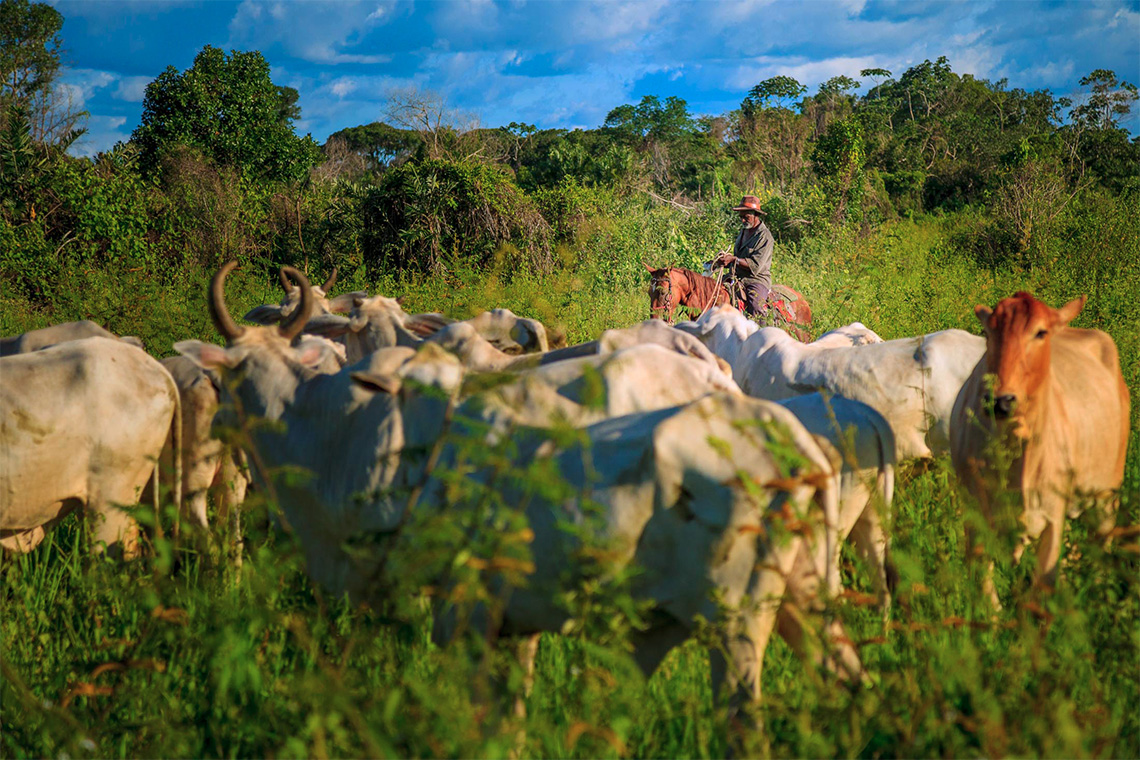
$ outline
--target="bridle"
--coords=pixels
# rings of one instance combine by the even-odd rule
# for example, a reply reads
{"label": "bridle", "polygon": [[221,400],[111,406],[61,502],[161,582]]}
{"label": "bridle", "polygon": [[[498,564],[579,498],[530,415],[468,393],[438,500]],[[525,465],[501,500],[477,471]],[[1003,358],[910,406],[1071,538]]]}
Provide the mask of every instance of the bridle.
{"label": "bridle", "polygon": [[[651,306],[651,314],[656,311],[664,311],[668,313],[672,312],[671,304],[673,292],[673,283],[671,269],[665,269],[666,275],[661,279],[654,278],[651,282],[652,293],[655,293],[662,289],[665,291],[664,300],[664,305],[655,307]],[[666,284],[667,282],[667,286],[661,287]]]}

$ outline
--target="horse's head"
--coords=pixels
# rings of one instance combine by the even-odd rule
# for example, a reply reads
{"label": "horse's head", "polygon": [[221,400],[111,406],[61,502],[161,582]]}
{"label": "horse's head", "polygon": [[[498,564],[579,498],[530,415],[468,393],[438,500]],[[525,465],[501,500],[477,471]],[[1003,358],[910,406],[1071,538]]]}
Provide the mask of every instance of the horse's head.
{"label": "horse's head", "polygon": [[675,292],[673,272],[672,268],[655,269],[647,264],[643,264],[652,276],[649,291],[651,318],[656,317],[661,318],[670,323],[679,303],[679,294]]}

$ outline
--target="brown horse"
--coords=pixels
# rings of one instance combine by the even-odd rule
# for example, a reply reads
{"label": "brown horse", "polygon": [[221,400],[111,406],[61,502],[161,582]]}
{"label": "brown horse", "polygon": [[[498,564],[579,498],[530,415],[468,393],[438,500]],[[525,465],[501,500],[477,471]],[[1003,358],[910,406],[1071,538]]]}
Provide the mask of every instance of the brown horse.
{"label": "brown horse", "polygon": [[[684,268],[672,267],[656,269],[647,264],[643,264],[651,275],[651,283],[649,292],[651,317],[660,317],[671,324],[676,308],[684,306],[702,313],[713,305],[730,304],[744,311],[745,301],[741,292],[734,298],[725,285],[714,279]],[[811,309],[806,299],[797,291],[785,285],[775,284],[767,298],[765,323],[774,324],[786,329],[799,340],[805,341],[810,337],[805,329],[812,321]]]}

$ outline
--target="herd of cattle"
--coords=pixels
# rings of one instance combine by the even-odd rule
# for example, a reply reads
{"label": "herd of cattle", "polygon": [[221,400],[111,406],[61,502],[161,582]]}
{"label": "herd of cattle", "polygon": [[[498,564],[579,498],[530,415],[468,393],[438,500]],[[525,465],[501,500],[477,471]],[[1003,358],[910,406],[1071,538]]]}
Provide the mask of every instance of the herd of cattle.
{"label": "herd of cattle", "polygon": [[[776,328],[761,328],[728,306],[671,327],[657,320],[606,332],[590,343],[553,348],[544,325],[499,309],[462,322],[436,314],[407,314],[397,300],[357,292],[328,298],[336,275],[319,288],[288,266],[281,271],[284,301],[252,310],[240,326],[227,310],[223,290],[232,262],[215,274],[208,295],[209,312],[226,345],[184,340],[173,347],[181,354],[158,363],[131,338],[119,338],[91,323],[71,323],[0,340],[0,543],[6,551],[31,551],[54,523],[75,509],[95,518],[94,539],[136,554],[139,530],[121,506],[159,498],[161,477],[189,520],[208,528],[207,496],[212,490],[218,513],[236,520],[247,486],[270,489],[302,547],[310,576],[327,590],[366,602],[382,597],[379,557],[349,548],[399,532],[407,510],[446,501],[440,472],[464,470],[455,432],[513,442],[519,467],[549,459],[580,495],[560,500],[521,481],[502,486],[505,502],[524,505],[533,535],[534,569],[526,586],[510,594],[502,632],[522,635],[560,629],[566,617],[556,594],[578,563],[578,540],[560,524],[587,520],[583,493],[602,510],[605,536],[622,562],[639,565],[636,592],[655,603],[649,629],[637,633],[635,656],[649,673],[699,616],[723,620],[725,660],[713,653],[713,678],[758,699],[764,650],[774,630],[800,649],[809,630],[803,615],[840,590],[839,543],[849,538],[870,567],[884,612],[890,603],[888,530],[897,461],[949,453],[962,480],[991,520],[1006,482],[1021,505],[1022,544],[1041,537],[1036,577],[1048,583],[1056,572],[1064,519],[1095,503],[1110,530],[1123,477],[1130,402],[1113,342],[1103,332],[1067,327],[1085,303],[1083,297],[1054,310],[1024,292],[977,311],[985,338],[954,330],[886,342],[857,322],[804,345]],[[844,677],[860,676],[859,656],[836,621],[824,631]],[[247,452],[229,450],[212,434],[213,426],[239,427],[245,422]],[[576,443],[542,434],[556,424],[582,428]],[[307,479],[273,477],[299,467],[311,473]],[[1001,444],[1013,457],[994,455]]]}

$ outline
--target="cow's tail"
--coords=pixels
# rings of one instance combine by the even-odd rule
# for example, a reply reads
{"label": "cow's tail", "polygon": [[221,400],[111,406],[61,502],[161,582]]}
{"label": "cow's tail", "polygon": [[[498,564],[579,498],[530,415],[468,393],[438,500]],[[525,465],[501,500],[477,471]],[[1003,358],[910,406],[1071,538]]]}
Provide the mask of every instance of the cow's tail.
{"label": "cow's tail", "polygon": [[[183,464],[182,439],[183,435],[181,397],[178,387],[171,374],[164,367],[163,372],[168,391],[174,403],[174,409],[169,437],[172,462],[172,482],[170,492],[172,500],[176,508],[176,519],[174,534],[178,535],[182,512]],[[161,536],[160,481],[161,466],[156,466],[154,479],[156,534]]]}

